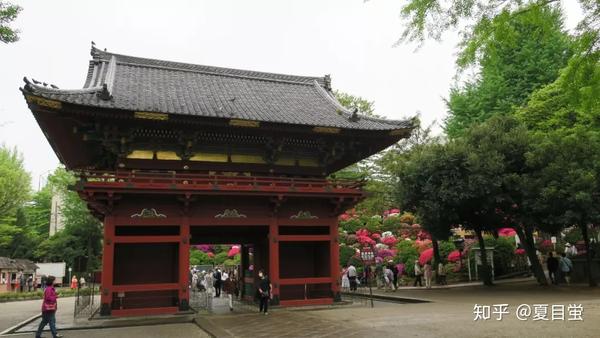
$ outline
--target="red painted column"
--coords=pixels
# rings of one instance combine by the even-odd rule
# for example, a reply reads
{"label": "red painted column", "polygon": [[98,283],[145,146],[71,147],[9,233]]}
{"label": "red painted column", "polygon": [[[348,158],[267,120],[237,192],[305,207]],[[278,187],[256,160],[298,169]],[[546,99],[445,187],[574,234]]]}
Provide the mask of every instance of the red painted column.
{"label": "red painted column", "polygon": [[104,228],[103,251],[102,264],[101,287],[101,315],[110,315],[111,313],[113,279],[114,257],[114,243],[115,231],[114,216],[108,214],[104,219]]}
{"label": "red painted column", "polygon": [[341,301],[340,288],[340,279],[339,256],[339,251],[338,228],[338,220],[334,217],[331,222],[330,227],[330,233],[331,237],[330,242],[330,264],[332,283],[331,285],[334,301]]}
{"label": "red painted column", "polygon": [[270,220],[269,229],[269,277],[273,286],[273,293],[272,304],[277,305],[279,304],[280,288],[279,279],[279,240],[277,219],[274,215]]}
{"label": "red painted column", "polygon": [[185,311],[189,309],[189,261],[190,239],[190,226],[189,217],[186,216],[182,218],[182,222],[180,226],[179,258],[179,308],[181,311]]}

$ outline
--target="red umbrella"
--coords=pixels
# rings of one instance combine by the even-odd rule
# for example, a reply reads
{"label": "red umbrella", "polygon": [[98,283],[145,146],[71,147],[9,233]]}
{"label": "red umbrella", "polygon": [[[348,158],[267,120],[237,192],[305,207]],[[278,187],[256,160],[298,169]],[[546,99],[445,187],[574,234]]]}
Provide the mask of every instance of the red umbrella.
{"label": "red umbrella", "polygon": [[460,260],[460,258],[461,254],[460,254],[459,250],[455,250],[451,252],[450,252],[447,258],[448,261],[451,262],[456,262]]}
{"label": "red umbrella", "polygon": [[516,235],[516,231],[514,229],[510,228],[502,228],[498,230],[498,235],[500,236],[507,237],[511,237]]}
{"label": "red umbrella", "polygon": [[231,257],[236,255],[239,254],[240,250],[240,247],[236,245],[237,246],[232,246],[228,253],[228,257]]}
{"label": "red umbrella", "polygon": [[433,248],[429,248],[429,249],[424,250],[421,254],[419,258],[419,264],[423,265],[431,260],[433,256]]}

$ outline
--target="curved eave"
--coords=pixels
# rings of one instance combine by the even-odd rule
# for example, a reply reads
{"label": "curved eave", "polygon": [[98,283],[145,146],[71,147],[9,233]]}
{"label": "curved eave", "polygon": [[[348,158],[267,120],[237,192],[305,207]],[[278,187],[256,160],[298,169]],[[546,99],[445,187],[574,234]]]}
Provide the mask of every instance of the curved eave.
{"label": "curved eave", "polygon": [[[66,106],[80,112],[92,114],[102,112],[104,116],[110,116],[121,119],[139,119],[169,121],[193,121],[197,122],[206,121],[220,121],[224,124],[228,124],[235,127],[257,128],[267,126],[273,127],[278,126],[309,128],[314,132],[320,134],[343,134],[359,132],[363,132],[382,137],[391,136],[398,140],[409,136],[411,131],[415,127],[413,119],[401,121],[374,119],[384,124],[384,128],[377,129],[371,128],[345,128],[328,125],[298,124],[274,121],[243,120],[234,118],[216,117],[210,117],[182,114],[173,114],[157,112],[138,112],[127,110],[116,109],[109,106],[104,107],[83,105],[72,102],[68,98],[80,95],[97,95],[103,88],[89,88],[78,90],[71,90],[55,89],[29,84],[20,89],[28,103],[58,111]],[[362,118],[373,119],[369,117],[360,117]]]}

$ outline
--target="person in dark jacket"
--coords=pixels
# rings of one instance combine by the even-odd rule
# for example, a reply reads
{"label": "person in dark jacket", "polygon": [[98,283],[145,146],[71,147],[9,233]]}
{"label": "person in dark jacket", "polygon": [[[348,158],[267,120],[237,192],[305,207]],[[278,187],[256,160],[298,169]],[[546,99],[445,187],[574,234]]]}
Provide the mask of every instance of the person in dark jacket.
{"label": "person in dark jacket", "polygon": [[259,270],[259,277],[260,279],[258,288],[259,300],[259,313],[264,313],[264,315],[268,315],[268,304],[270,299],[272,295],[272,285],[268,277],[263,270]]}
{"label": "person in dark jacket", "polygon": [[213,276],[214,280],[215,293],[215,297],[219,298],[221,294],[222,284],[222,279],[221,281],[222,275],[220,269],[217,268]]}
{"label": "person in dark jacket", "polygon": [[558,283],[557,273],[559,261],[554,257],[552,252],[550,252],[547,259],[547,266],[549,277],[551,281],[554,285]]}
{"label": "person in dark jacket", "polygon": [[58,334],[56,328],[56,322],[57,300],[58,297],[54,288],[55,277],[49,275],[46,280],[46,287],[44,291],[44,296],[42,304],[42,319],[38,327],[35,337],[37,338],[41,338],[42,332],[45,326],[49,324],[51,333],[53,338],[60,338],[64,336]]}

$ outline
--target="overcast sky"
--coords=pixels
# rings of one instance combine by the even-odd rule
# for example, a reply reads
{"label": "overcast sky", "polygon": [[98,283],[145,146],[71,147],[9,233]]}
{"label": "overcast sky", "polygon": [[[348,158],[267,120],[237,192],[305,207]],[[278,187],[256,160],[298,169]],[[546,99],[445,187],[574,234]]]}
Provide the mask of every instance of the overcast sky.
{"label": "overcast sky", "polygon": [[[444,101],[455,76],[456,32],[445,34],[443,43],[430,41],[415,53],[415,45],[392,48],[402,30],[399,13],[403,0],[299,0],[293,1],[271,0],[203,0],[135,1],[113,0],[91,1],[42,0],[12,1],[24,7],[15,25],[21,32],[21,40],[13,44],[0,44],[0,143],[17,147],[24,155],[26,169],[32,173],[32,185],[37,188],[39,179],[55,168],[59,163],[17,89],[23,85],[23,75],[66,88],[81,88],[86,77],[91,41],[95,41],[97,47],[121,54],[217,66],[300,75],[320,76],[331,73],[333,88],[375,101],[376,113],[394,119],[413,116],[419,111],[424,123],[441,122],[446,114]],[[573,27],[580,14],[576,0],[567,1],[567,27]]]}

